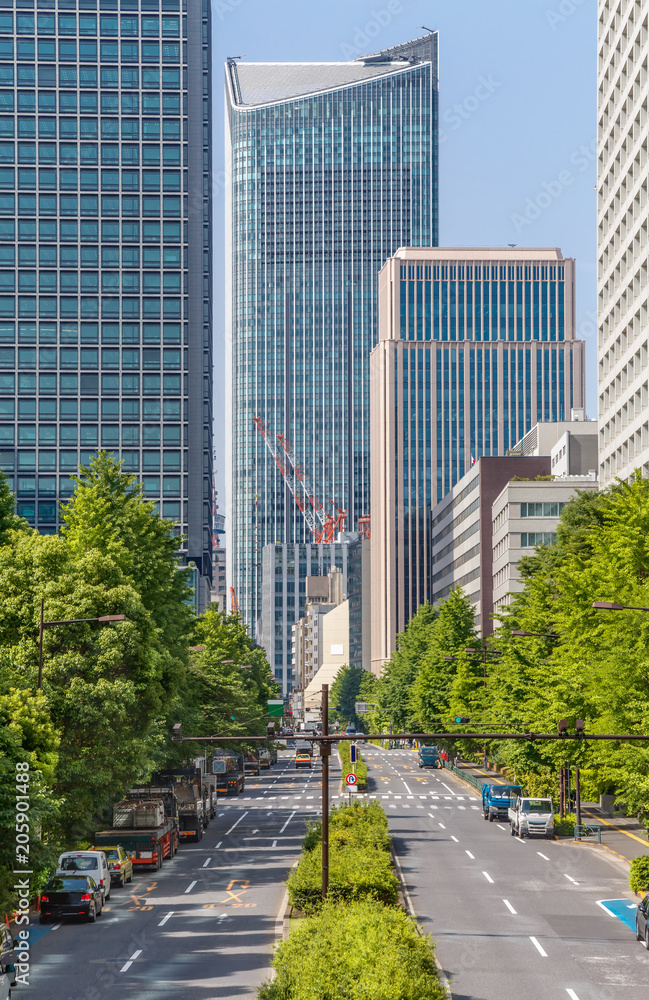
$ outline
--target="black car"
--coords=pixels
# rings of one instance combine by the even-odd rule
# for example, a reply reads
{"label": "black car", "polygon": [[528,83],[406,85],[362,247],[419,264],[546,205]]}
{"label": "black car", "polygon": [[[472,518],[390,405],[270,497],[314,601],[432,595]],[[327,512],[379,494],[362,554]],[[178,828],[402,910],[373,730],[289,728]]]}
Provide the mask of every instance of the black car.
{"label": "black car", "polygon": [[649,949],[649,895],[645,895],[643,899],[638,905],[636,913],[636,938],[644,943],[645,948]]}
{"label": "black car", "polygon": [[89,922],[94,922],[97,916],[101,915],[103,903],[101,888],[92,877],[80,874],[58,875],[51,878],[44,887],[41,894],[40,917],[41,924],[47,923],[51,920],[69,916],[85,916]]}

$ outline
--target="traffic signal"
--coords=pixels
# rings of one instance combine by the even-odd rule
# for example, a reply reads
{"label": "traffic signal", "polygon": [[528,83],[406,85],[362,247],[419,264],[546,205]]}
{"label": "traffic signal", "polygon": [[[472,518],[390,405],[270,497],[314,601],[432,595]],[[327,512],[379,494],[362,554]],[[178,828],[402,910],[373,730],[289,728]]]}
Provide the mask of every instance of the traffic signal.
{"label": "traffic signal", "polygon": [[564,736],[568,733],[568,725],[567,720],[564,719],[559,721],[558,726],[559,735]]}
{"label": "traffic signal", "polygon": [[465,724],[469,722],[470,721],[469,717],[459,716],[460,717],[455,717],[455,720],[454,720],[456,724]]}

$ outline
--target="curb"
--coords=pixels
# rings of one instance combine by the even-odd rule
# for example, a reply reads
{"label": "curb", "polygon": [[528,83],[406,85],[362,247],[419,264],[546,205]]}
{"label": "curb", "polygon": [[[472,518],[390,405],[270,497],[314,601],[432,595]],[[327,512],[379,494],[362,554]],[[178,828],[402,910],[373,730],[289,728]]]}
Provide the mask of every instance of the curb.
{"label": "curb", "polygon": [[[401,885],[401,892],[405,901],[407,909],[411,917],[415,920],[415,924],[417,931],[422,937],[426,936],[420,924],[416,922],[417,918],[411,898],[406,885],[405,879],[399,858],[391,841],[390,851]],[[434,953],[434,960],[438,973],[440,984],[446,995],[448,1000],[453,1000],[453,997],[450,983],[437,957],[436,953]]]}

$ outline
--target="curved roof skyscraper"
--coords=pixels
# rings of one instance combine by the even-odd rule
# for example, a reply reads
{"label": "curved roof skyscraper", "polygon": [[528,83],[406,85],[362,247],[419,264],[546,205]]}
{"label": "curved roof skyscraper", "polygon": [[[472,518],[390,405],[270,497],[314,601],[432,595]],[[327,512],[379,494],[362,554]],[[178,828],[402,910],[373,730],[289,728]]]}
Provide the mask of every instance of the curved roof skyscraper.
{"label": "curved roof skyscraper", "polygon": [[[230,580],[235,586],[244,622],[259,632],[262,548],[266,543],[314,541],[253,421],[258,415],[271,431],[287,437],[323,505],[333,511],[330,500],[347,512],[347,527],[355,530],[359,517],[369,513],[369,356],[378,339],[377,278],[381,266],[399,248],[438,245],[438,36],[433,34],[349,62],[265,64],[229,60],[226,67],[228,277],[226,310],[229,364],[229,536]],[[290,689],[290,636],[282,635],[286,625],[267,623],[286,646],[273,665],[286,690]]]}

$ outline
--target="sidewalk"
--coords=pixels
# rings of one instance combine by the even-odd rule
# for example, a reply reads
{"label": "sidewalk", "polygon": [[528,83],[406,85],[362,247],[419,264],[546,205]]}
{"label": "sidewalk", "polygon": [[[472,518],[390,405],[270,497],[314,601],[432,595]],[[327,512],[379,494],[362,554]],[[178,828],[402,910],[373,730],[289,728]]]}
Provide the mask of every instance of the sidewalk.
{"label": "sidewalk", "polygon": [[[611,817],[603,815],[598,803],[582,802],[582,824],[590,824],[601,827],[601,845],[623,860],[629,863],[635,858],[649,853],[649,841],[645,828],[633,817],[628,817],[620,812]],[[496,771],[461,760],[453,772],[473,785],[476,779],[485,782],[501,783],[505,780],[502,775]],[[587,841],[592,846],[598,846],[596,841]]]}

